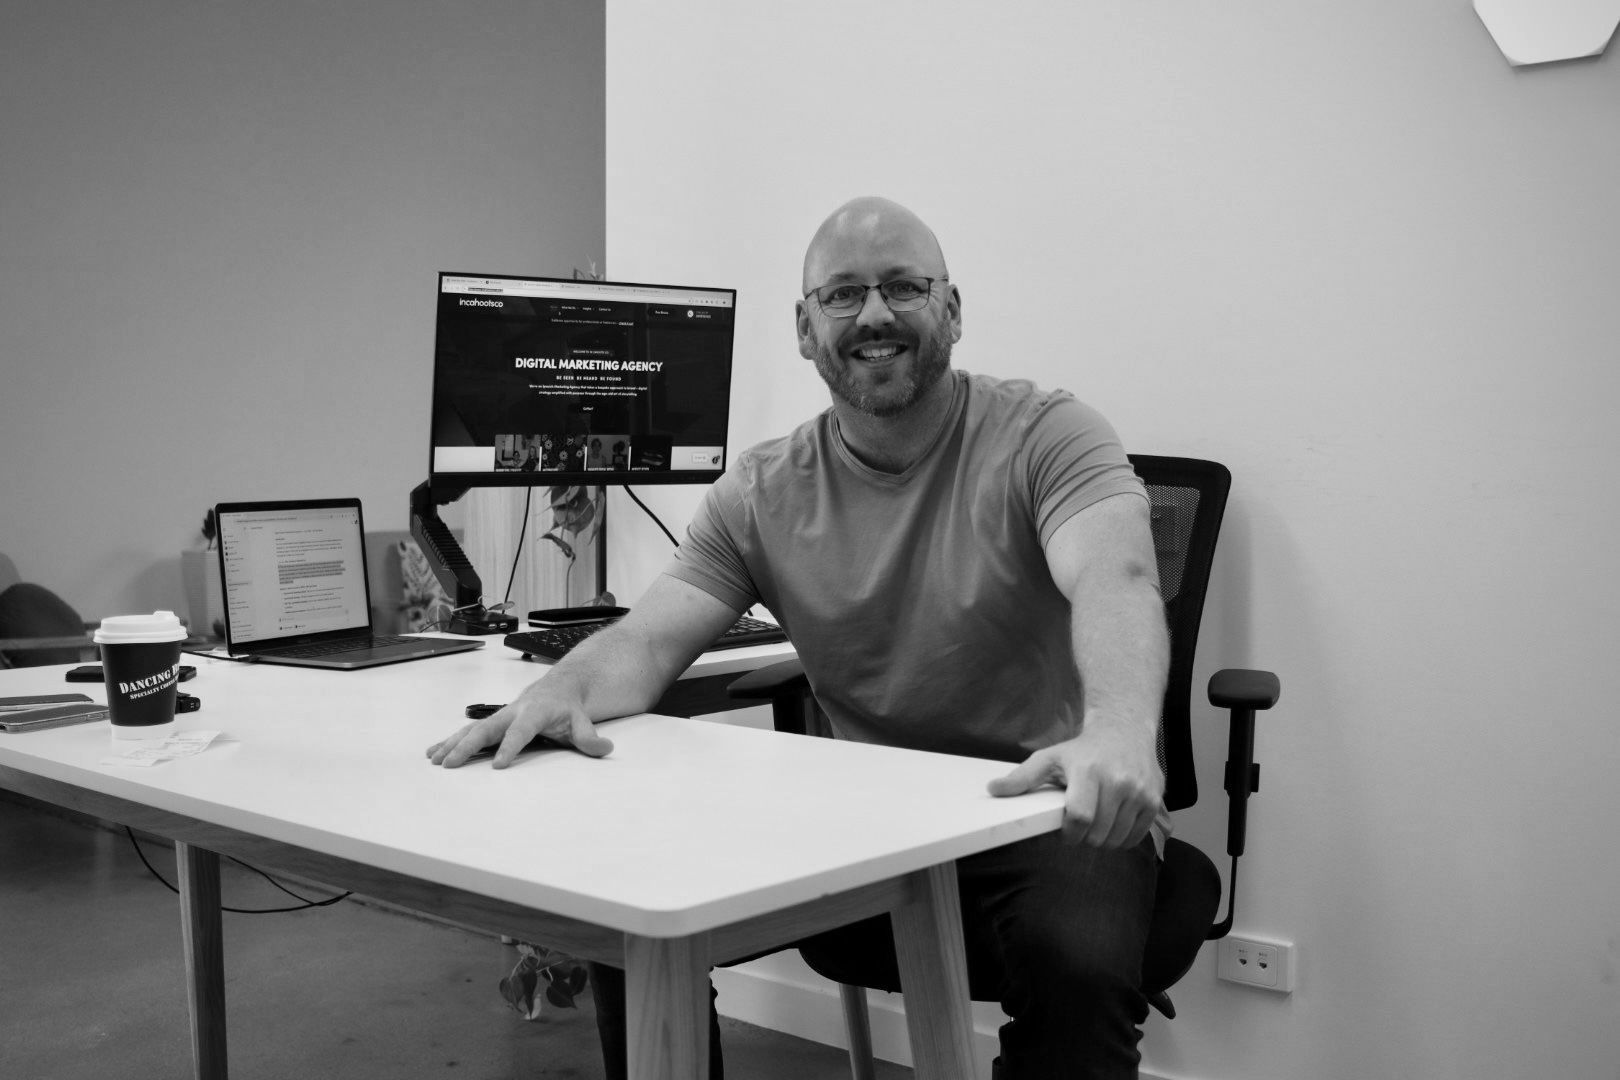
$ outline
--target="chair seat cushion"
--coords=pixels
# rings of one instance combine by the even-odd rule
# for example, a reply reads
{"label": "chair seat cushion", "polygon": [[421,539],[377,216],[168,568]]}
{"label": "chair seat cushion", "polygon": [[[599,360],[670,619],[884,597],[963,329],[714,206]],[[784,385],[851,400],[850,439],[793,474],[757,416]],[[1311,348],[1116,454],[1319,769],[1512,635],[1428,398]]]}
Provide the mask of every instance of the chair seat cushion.
{"label": "chair seat cushion", "polygon": [[1143,991],[1149,994],[1167,989],[1183,976],[1191,966],[1215,921],[1220,904],[1221,880],[1216,867],[1201,850],[1183,841],[1170,837],[1166,842],[1163,861],[1158,878],[1154,909],[1143,964]]}

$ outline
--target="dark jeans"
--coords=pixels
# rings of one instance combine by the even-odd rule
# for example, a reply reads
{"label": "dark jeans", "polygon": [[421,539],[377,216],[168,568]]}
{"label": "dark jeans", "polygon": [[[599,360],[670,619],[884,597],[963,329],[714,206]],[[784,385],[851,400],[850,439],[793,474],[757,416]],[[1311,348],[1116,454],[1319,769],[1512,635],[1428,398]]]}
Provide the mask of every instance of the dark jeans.
{"label": "dark jeans", "polygon": [[[1130,851],[1106,851],[1064,840],[1061,833],[1051,833],[957,861],[970,989],[976,999],[998,1001],[1010,1020],[1001,1029],[1000,1076],[1006,1080],[1136,1077],[1140,1058],[1137,1043],[1149,1007],[1140,990],[1141,961],[1153,905],[1158,865],[1150,838]],[[892,991],[901,988],[889,919],[886,914],[794,943],[811,967],[828,978]],[[608,1080],[625,1078],[625,1005],[623,972],[592,964],[591,978]],[[718,1024],[711,1006],[710,1078],[722,1079]]]}

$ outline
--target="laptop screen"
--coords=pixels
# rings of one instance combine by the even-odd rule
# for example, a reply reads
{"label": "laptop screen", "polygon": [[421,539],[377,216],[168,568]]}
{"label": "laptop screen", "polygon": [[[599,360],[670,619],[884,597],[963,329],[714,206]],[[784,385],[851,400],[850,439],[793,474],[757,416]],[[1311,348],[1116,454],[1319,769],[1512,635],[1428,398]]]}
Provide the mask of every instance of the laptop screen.
{"label": "laptop screen", "polygon": [[362,527],[359,500],[323,500],[297,503],[221,504],[217,509],[223,587],[229,643],[234,647],[335,632],[363,632],[371,628]]}

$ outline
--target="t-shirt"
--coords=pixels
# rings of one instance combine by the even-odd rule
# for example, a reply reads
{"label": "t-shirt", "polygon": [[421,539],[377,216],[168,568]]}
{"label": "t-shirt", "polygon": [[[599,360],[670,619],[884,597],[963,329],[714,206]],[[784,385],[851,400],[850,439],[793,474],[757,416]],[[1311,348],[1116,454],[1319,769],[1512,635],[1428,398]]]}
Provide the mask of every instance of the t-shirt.
{"label": "t-shirt", "polygon": [[1120,494],[1147,497],[1114,431],[1102,416],[1064,391],[1042,391],[1030,383],[952,372],[954,395],[947,421],[920,460],[898,475],[864,466],[845,445],[831,408],[787,435],[746,450],[707,494],[667,572],[740,610],[762,601],[787,630],[814,692],[839,738],[1018,762],[1037,749],[1074,737],[1082,725],[1083,691],[1072,651],[1068,602],[1051,578],[1043,545],[1070,516],[1101,499]]}

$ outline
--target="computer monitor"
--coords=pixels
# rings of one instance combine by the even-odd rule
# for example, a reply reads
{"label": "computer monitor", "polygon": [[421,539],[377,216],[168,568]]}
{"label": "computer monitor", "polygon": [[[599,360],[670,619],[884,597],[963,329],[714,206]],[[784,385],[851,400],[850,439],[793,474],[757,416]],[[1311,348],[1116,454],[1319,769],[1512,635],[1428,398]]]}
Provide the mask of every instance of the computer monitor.
{"label": "computer monitor", "polygon": [[[450,629],[459,633],[496,633],[512,628],[509,616],[483,608],[481,579],[436,510],[474,487],[712,483],[725,472],[736,293],[732,289],[446,272],[439,275],[431,413],[429,478],[410,493],[410,529],[454,605]],[[601,516],[597,516],[597,594],[606,595],[605,534]]]}
{"label": "computer monitor", "polygon": [[433,382],[429,484],[437,492],[484,486],[712,483],[726,468],[736,293],[733,289],[447,272],[439,275]]}

